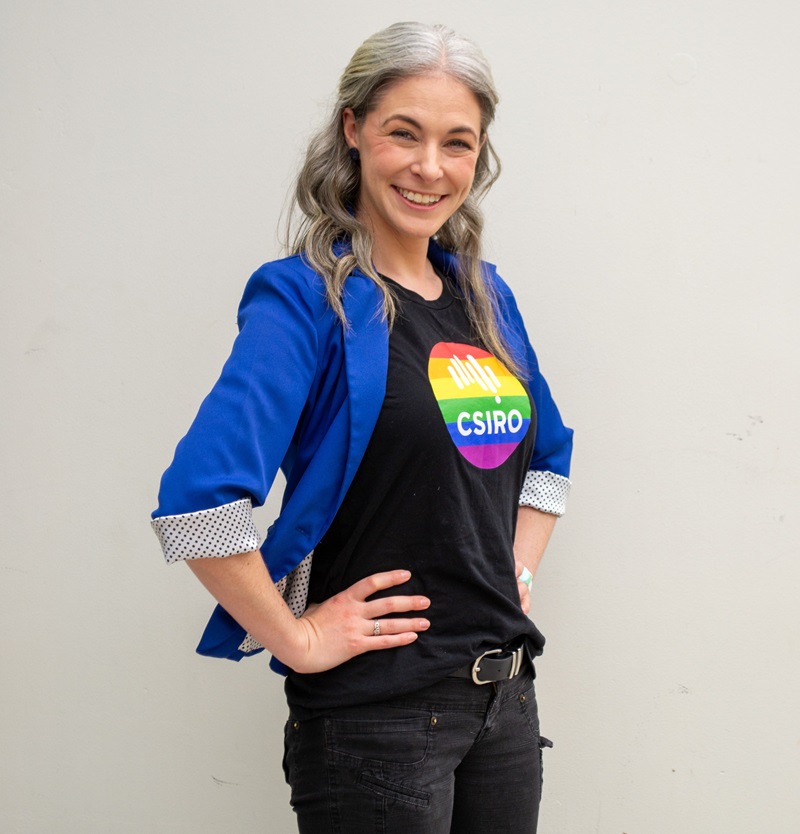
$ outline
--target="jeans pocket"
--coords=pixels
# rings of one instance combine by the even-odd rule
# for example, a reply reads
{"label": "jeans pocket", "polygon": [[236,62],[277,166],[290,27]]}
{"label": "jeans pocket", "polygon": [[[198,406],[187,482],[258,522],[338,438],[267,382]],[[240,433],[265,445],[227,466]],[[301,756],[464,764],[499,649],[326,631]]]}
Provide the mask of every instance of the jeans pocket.
{"label": "jeans pocket", "polygon": [[553,748],[553,742],[540,734],[539,739],[538,751],[539,759],[540,793],[543,786],[543,750],[546,748]]}
{"label": "jeans pocket", "polygon": [[533,740],[538,742],[540,738],[539,728],[540,728],[537,702],[535,692],[535,687],[532,678],[529,684],[518,696],[519,707],[525,718],[526,724]]}
{"label": "jeans pocket", "polygon": [[294,758],[294,749],[297,739],[297,732],[299,729],[299,722],[290,716],[284,726],[284,749],[282,761],[282,767],[285,779],[287,784],[291,785],[291,778],[292,762]]}
{"label": "jeans pocket", "polygon": [[326,746],[331,760],[343,765],[385,773],[414,770],[423,766],[432,752],[437,718],[431,713],[412,711],[403,715],[394,715],[398,711],[393,709],[390,715],[358,718],[331,716],[325,718]]}

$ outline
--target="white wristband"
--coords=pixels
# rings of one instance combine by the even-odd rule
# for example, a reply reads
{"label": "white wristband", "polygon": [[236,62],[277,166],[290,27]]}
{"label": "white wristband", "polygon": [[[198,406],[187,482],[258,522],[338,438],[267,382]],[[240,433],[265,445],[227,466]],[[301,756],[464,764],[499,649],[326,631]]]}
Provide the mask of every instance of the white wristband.
{"label": "white wristband", "polygon": [[519,582],[524,583],[530,589],[532,584],[533,578],[533,574],[529,571],[527,567],[523,567],[522,571],[517,578]]}

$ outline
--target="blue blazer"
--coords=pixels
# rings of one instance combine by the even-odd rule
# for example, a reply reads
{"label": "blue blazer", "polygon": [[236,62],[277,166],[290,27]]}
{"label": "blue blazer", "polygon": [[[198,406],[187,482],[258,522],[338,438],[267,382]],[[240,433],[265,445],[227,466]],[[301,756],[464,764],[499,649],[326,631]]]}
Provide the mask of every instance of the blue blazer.
{"label": "blue blazer", "polygon": [[[365,452],[384,399],[388,360],[388,327],[382,315],[382,295],[372,280],[357,270],[347,278],[343,301],[349,327],[343,327],[326,302],[323,280],[298,255],[263,265],[247,284],[238,314],[239,336],[216,384],[203,402],[186,436],[179,442],[172,463],[162,477],[158,506],[153,519],[192,513],[247,499],[255,506],[263,504],[279,468],[287,478],[281,510],[260,549],[271,576],[276,582],[291,572],[316,546],[333,520]],[[513,294],[488,263],[485,269],[499,296],[503,336],[522,368],[537,411],[537,431],[530,469],[568,477],[573,432],[564,426],[527,337]],[[217,606],[196,649],[200,654],[238,660],[262,649],[242,650],[246,632],[221,606]],[[428,257],[444,275],[454,275],[455,258],[432,241]],[[272,668],[285,673],[286,668],[273,657]]]}

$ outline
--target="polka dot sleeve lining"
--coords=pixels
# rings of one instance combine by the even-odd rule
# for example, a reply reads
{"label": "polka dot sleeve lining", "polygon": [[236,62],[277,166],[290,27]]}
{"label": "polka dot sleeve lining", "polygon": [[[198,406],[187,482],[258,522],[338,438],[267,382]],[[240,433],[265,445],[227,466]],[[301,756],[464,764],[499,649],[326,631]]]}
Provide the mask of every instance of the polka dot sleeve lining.
{"label": "polka dot sleeve lining", "polygon": [[566,512],[566,500],[572,484],[568,478],[548,471],[532,471],[527,472],[519,500],[520,506],[528,506],[560,517]]}
{"label": "polka dot sleeve lining", "polygon": [[160,517],[152,520],[151,524],[160,541],[167,563],[189,559],[221,557],[258,550],[260,538],[252,518],[252,504],[249,498],[237,501],[202,511]]}

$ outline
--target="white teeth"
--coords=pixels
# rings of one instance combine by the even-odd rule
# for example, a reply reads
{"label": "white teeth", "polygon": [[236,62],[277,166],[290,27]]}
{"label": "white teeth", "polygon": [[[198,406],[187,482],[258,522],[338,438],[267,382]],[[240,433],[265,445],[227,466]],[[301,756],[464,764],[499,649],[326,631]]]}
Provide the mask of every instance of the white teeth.
{"label": "white teeth", "polygon": [[404,198],[411,202],[423,205],[430,205],[436,203],[442,199],[441,195],[427,195],[401,189],[398,188],[398,190]]}

